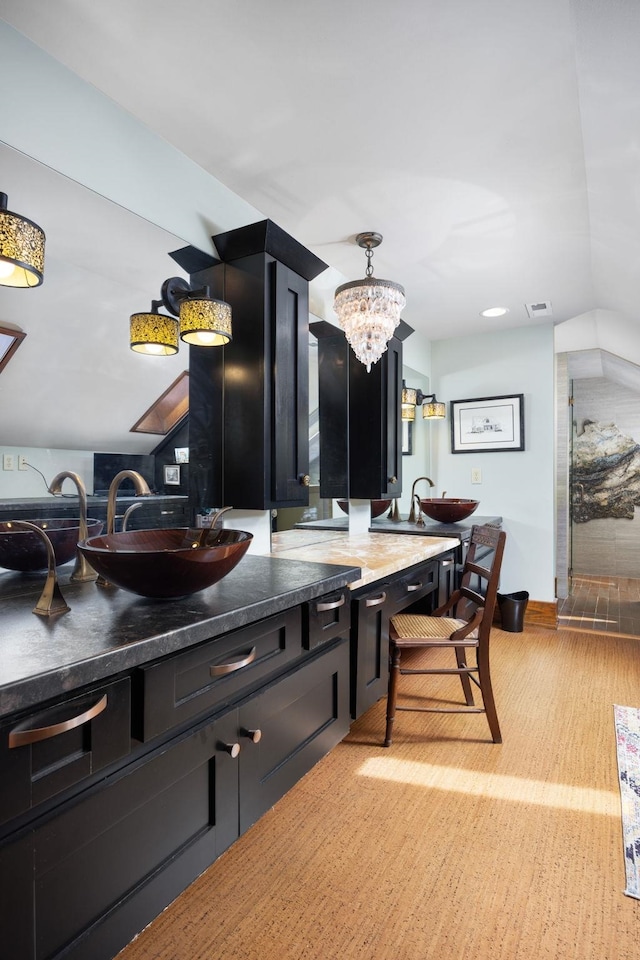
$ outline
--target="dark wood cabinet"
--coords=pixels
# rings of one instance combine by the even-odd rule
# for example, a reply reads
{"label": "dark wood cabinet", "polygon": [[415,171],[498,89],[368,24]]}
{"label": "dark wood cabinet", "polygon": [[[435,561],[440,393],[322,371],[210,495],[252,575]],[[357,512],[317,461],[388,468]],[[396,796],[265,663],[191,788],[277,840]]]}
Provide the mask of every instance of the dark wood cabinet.
{"label": "dark wood cabinet", "polygon": [[[308,623],[312,605],[323,601],[310,601],[119,677],[27,716],[9,717],[0,729],[4,782],[0,799],[5,822],[0,831],[0,871],[4,896],[0,901],[0,959],[11,960],[109,960],[349,732],[349,622],[338,606],[326,612],[326,631],[310,651],[302,647],[302,622]],[[14,745],[10,739],[46,722],[52,726],[90,710],[106,696],[108,705],[90,722],[62,731],[59,738]],[[211,666],[239,667],[212,679]],[[242,657],[253,650],[251,662],[243,666]]]}
{"label": "dark wood cabinet", "polygon": [[189,494],[195,511],[224,504],[249,509],[302,506],[308,503],[309,465],[308,406],[308,337],[309,325],[308,282],[324,270],[326,265],[271,221],[267,220],[212,237],[222,262],[192,275],[192,283],[210,283],[215,295],[230,303],[232,310],[233,340],[218,352],[222,360],[205,354],[201,348],[190,353],[190,447],[196,450],[196,468],[191,464],[190,481],[197,486]]}
{"label": "dark wood cabinet", "polygon": [[351,656],[351,710],[353,718],[358,717],[387,693],[389,662],[389,619],[395,614],[412,607],[428,612],[435,607],[438,595],[439,567],[437,560],[427,560],[370,587],[363,587],[353,593],[352,603]]}
{"label": "dark wood cabinet", "polygon": [[238,834],[237,761],[223,746],[234,735],[237,726],[234,712],[160,749],[56,809],[50,816],[41,818],[12,841],[0,847],[0,875],[11,880],[0,910],[0,956],[25,960],[46,960],[64,956],[65,960],[109,960],[235,840]]}
{"label": "dark wood cabinet", "polygon": [[367,374],[366,367],[357,360],[341,330],[323,321],[311,325],[310,329],[318,340],[320,463],[320,496],[330,498],[377,499],[398,497],[402,491],[401,395],[402,387],[402,342],[413,330],[402,322],[381,358]]}
{"label": "dark wood cabinet", "polygon": [[[244,832],[347,734],[350,722],[349,709],[349,641],[346,635],[293,673],[263,691],[239,708],[240,776],[240,833]],[[254,742],[256,731],[260,731],[260,739]]]}

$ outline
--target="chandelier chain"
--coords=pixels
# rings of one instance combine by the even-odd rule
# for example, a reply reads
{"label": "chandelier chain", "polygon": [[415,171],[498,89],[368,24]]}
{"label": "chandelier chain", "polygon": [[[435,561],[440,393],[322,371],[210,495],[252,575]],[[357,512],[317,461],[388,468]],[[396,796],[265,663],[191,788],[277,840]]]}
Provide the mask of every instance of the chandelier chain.
{"label": "chandelier chain", "polygon": [[367,246],[365,253],[367,258],[367,265],[365,275],[367,277],[371,277],[373,274],[373,266],[372,264],[373,250],[371,246]]}

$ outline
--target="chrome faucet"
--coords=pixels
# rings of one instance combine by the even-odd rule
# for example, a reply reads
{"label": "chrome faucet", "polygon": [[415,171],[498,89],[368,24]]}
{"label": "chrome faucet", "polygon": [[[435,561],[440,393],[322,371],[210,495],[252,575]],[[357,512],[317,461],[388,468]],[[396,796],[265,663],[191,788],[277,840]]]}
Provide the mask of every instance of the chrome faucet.
{"label": "chrome faucet", "polygon": [[151,496],[150,488],[144,478],[137,471],[126,469],[116,474],[112,480],[108,491],[107,508],[106,533],[107,535],[115,533],[116,504],[118,491],[122,481],[126,479],[132,480],[135,488],[136,495],[141,496]]}
{"label": "chrome faucet", "polygon": [[415,501],[417,498],[419,507],[420,507],[420,501],[415,492],[416,485],[419,481],[426,480],[429,484],[430,488],[434,488],[435,486],[434,482],[427,476],[415,478],[412,486],[411,497],[411,507],[410,514],[408,518],[408,523],[424,523],[421,509],[419,509],[418,516],[416,516]]}
{"label": "chrome faucet", "polygon": [[[48,488],[48,492],[56,496],[62,495],[62,485],[65,479],[71,480],[77,488],[79,501],[79,528],[78,541],[84,541],[88,537],[87,514],[87,497],[86,490],[83,480],[76,472],[62,471],[55,476]],[[71,575],[70,579],[74,581],[94,581],[98,575],[78,549],[76,549],[76,559],[74,569]]]}

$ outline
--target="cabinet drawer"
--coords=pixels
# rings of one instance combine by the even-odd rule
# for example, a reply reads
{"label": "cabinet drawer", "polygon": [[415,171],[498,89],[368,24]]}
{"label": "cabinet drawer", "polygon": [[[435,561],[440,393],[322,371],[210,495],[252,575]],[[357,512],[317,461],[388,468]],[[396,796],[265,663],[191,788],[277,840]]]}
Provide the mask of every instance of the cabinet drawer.
{"label": "cabinet drawer", "polygon": [[388,602],[388,611],[389,617],[410,605],[437,591],[438,585],[438,564],[435,560],[420,565],[413,570],[387,585],[386,589]]}
{"label": "cabinet drawer", "polygon": [[350,628],[350,608],[351,592],[347,587],[340,590],[303,604],[303,645],[305,649],[312,649],[337,637],[346,633]]}
{"label": "cabinet drawer", "polygon": [[4,724],[0,729],[0,766],[4,773],[0,781],[0,824],[75,785],[111,763],[129,754],[131,748],[130,727],[131,698],[129,678],[124,678]]}
{"label": "cabinet drawer", "polygon": [[239,698],[301,654],[301,610],[297,607],[274,616],[140,669],[137,675],[142,688],[141,710],[134,718],[134,731],[138,739],[145,741],[206,713],[210,713]]}

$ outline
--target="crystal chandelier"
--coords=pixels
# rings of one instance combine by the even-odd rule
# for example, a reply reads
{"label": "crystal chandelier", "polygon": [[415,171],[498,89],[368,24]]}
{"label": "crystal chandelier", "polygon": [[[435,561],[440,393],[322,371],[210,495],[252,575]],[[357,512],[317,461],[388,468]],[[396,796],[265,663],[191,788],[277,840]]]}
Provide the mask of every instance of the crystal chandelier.
{"label": "crystal chandelier", "polygon": [[366,366],[368,372],[386,350],[388,342],[400,320],[400,314],[406,303],[405,293],[403,287],[391,281],[374,278],[372,263],[373,250],[382,242],[382,235],[372,232],[367,232],[356,235],[356,243],[366,251],[367,263],[365,279],[344,283],[335,290],[334,308],[341,327],[358,360]]}

